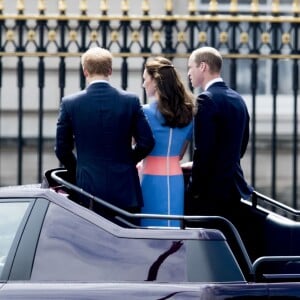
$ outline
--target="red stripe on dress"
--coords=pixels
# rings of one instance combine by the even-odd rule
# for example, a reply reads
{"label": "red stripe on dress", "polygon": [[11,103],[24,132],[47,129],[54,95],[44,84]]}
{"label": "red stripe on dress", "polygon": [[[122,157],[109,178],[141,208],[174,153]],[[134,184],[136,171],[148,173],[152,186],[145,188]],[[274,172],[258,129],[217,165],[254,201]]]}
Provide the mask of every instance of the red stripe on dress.
{"label": "red stripe on dress", "polygon": [[165,176],[172,175],[180,175],[182,174],[182,170],[180,165],[179,156],[163,157],[165,156],[149,156],[144,159],[143,164],[143,174],[154,175],[161,175]]}

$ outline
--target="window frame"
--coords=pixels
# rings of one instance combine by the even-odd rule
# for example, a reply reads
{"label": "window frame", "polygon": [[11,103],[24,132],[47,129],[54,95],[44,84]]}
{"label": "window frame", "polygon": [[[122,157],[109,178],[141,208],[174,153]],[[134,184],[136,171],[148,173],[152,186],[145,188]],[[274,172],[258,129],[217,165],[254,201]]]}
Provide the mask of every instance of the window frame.
{"label": "window frame", "polygon": [[0,278],[0,282],[11,280],[29,280],[31,275],[32,266],[35,254],[35,251],[43,221],[49,204],[49,201],[45,199],[27,198],[23,197],[21,198],[1,198],[0,202],[29,202],[29,205],[25,213],[17,231],[9,252]]}

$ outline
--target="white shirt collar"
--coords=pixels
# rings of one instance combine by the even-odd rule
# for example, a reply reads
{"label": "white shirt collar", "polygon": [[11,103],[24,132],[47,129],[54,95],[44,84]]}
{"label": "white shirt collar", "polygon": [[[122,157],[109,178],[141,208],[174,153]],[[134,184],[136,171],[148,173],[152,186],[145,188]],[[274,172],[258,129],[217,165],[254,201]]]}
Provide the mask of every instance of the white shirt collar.
{"label": "white shirt collar", "polygon": [[221,77],[217,77],[219,78],[216,78],[212,80],[207,83],[204,90],[206,91],[211,85],[217,82],[223,82],[223,79]]}
{"label": "white shirt collar", "polygon": [[109,84],[110,83],[106,80],[94,80],[90,82],[89,85],[91,85],[97,83],[105,83]]}

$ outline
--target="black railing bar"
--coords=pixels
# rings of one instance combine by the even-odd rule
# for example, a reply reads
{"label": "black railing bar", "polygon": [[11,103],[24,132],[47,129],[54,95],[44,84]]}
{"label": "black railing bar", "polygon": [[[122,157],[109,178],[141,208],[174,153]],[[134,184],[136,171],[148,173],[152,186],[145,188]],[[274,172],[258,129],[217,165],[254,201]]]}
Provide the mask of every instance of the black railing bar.
{"label": "black railing bar", "polygon": [[297,210],[284,204],[277,201],[260,193],[256,191],[254,191],[253,194],[261,200],[281,209],[296,216],[300,216],[300,210]]}
{"label": "black railing bar", "polygon": [[257,269],[260,264],[264,262],[282,262],[287,261],[285,262],[296,261],[300,261],[300,256],[263,256],[256,259],[253,264],[253,270],[255,273]]}

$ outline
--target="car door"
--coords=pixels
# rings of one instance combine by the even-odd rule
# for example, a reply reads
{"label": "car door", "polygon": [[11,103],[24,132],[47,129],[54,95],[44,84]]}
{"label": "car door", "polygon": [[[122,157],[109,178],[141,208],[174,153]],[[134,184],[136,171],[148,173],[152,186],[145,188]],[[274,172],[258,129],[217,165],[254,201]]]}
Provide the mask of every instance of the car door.
{"label": "car door", "polygon": [[8,197],[4,198],[0,198],[0,280],[4,282],[8,280],[20,279],[25,280],[30,278],[31,271],[35,250],[43,220],[47,209],[48,203],[46,199],[37,202],[34,197]]}

